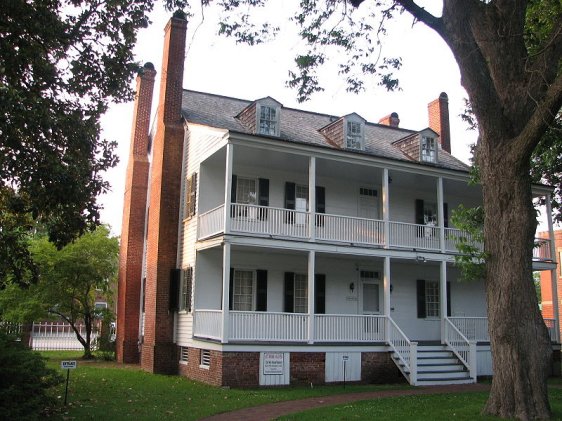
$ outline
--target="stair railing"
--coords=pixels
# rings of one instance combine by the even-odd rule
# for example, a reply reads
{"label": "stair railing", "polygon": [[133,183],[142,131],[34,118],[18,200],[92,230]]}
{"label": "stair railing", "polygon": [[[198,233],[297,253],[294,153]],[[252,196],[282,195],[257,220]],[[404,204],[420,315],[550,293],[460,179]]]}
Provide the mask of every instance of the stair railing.
{"label": "stair railing", "polygon": [[412,385],[416,385],[417,381],[417,342],[410,341],[404,333],[390,317],[387,317],[388,323],[388,343],[392,350],[398,357],[400,361],[403,365],[405,370],[409,371],[409,383]]}
{"label": "stair railing", "polygon": [[447,318],[445,318],[445,342],[461,362],[468,370],[471,378],[473,378],[476,382],[477,376],[477,352],[476,341],[468,340],[464,334]]}

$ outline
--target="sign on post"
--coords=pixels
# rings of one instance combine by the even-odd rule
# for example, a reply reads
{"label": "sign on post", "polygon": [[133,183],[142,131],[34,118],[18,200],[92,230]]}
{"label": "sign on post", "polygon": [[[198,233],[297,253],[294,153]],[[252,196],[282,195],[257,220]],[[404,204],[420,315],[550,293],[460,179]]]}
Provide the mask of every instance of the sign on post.
{"label": "sign on post", "polygon": [[69,361],[61,361],[61,368],[67,370],[65,393],[64,405],[66,406],[67,402],[68,389],[69,379],[70,370],[75,368],[77,367],[77,363],[74,359]]}

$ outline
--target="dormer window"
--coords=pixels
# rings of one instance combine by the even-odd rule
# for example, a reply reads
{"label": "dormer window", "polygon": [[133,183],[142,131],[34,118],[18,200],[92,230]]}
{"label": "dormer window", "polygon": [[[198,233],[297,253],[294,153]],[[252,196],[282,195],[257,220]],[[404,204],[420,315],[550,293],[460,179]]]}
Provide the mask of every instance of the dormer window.
{"label": "dormer window", "polygon": [[422,162],[426,162],[437,163],[437,143],[435,137],[422,136],[421,140],[420,149],[420,159]]}
{"label": "dormer window", "polygon": [[278,112],[276,108],[269,106],[261,105],[259,115],[259,134],[269,135],[274,136],[278,136],[279,131],[278,130]]}
{"label": "dormer window", "polygon": [[362,150],[363,137],[362,124],[359,122],[352,121],[348,121],[347,126],[346,147],[349,149],[353,149]]}

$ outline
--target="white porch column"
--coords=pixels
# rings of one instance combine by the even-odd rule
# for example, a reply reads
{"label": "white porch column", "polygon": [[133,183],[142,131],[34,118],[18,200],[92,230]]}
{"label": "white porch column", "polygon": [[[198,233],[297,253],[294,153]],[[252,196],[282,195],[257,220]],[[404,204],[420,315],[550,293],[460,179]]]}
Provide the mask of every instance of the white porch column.
{"label": "white porch column", "polygon": [[388,344],[389,340],[390,320],[389,322],[390,314],[390,302],[391,304],[390,295],[390,285],[391,281],[390,274],[390,257],[386,256],[384,259],[383,288],[384,286],[384,314],[386,318],[385,323],[385,340]]}
{"label": "white porch column", "polygon": [[310,241],[314,241],[316,234],[316,161],[314,155],[309,158],[309,218],[309,237]]}
{"label": "white porch column", "polygon": [[308,324],[308,343],[313,343],[315,336],[314,322],[315,292],[315,251],[309,251],[308,258]]}
{"label": "white porch column", "polygon": [[224,209],[224,233],[227,234],[230,232],[231,196],[232,184],[233,156],[233,145],[227,142],[226,149],[226,155],[225,176]]}
{"label": "white porch column", "polygon": [[442,261],[440,265],[440,304],[441,326],[441,343],[444,344],[446,339],[445,326],[445,319],[447,316],[447,275],[446,262]]}
{"label": "white porch column", "polygon": [[229,335],[228,329],[229,321],[229,308],[230,286],[230,271],[231,263],[230,265],[231,255],[231,246],[227,241],[223,245],[223,275],[222,280],[223,284],[222,305],[222,318],[221,322],[222,326],[222,343],[227,343]]}
{"label": "white porch column", "polygon": [[[552,297],[553,313],[555,321],[557,343],[560,342],[560,323],[559,304],[560,300],[558,295],[557,282],[558,276],[557,269],[553,269],[551,272],[551,283]],[[551,259],[556,265],[557,261],[556,249],[552,217],[551,196],[549,193],[546,197],[546,205],[547,221],[549,233]],[[557,263],[562,264],[562,261]]]}
{"label": "white porch column", "polygon": [[382,200],[384,228],[384,248],[389,248],[390,237],[389,228],[390,228],[389,223],[389,173],[387,168],[383,168],[382,187]]}
{"label": "white porch column", "polygon": [[438,176],[437,183],[437,189],[438,211],[438,217],[439,235],[441,252],[445,252],[445,240],[444,219],[444,211],[443,207],[444,203],[443,184],[443,178]]}

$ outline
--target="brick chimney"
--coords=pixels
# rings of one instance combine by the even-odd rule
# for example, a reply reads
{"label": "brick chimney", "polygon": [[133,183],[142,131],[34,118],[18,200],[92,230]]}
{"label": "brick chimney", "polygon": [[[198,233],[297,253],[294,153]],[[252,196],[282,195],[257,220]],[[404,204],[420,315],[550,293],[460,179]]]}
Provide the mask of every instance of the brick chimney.
{"label": "brick chimney", "polygon": [[439,134],[442,149],[451,154],[451,139],[449,118],[448,97],[446,93],[442,92],[438,98],[428,104],[429,127]]}
{"label": "brick chimney", "polygon": [[384,117],[379,120],[379,124],[381,124],[393,127],[399,127],[400,120],[398,115],[396,112],[392,112],[392,113]]}
{"label": "brick chimney", "polygon": [[141,349],[141,367],[149,372],[173,374],[177,372],[176,346],[173,342],[173,311],[169,311],[171,271],[177,267],[177,254],[182,158],[184,132],[181,111],[183,88],[182,89],[187,23],[186,16],[181,12],[176,12],[165,28],[163,59],[161,75],[159,106],[157,117],[157,130],[153,139],[151,173],[149,184],[149,208],[147,226],[145,307],[144,339]]}
{"label": "brick chimney", "polygon": [[139,363],[138,345],[139,333],[140,297],[142,270],[145,219],[149,166],[147,154],[153,90],[156,72],[152,63],[146,63],[138,75],[136,81],[136,92],[130,149],[126,178],[120,250],[120,258],[118,284],[117,328],[116,351],[117,360],[122,363]]}

